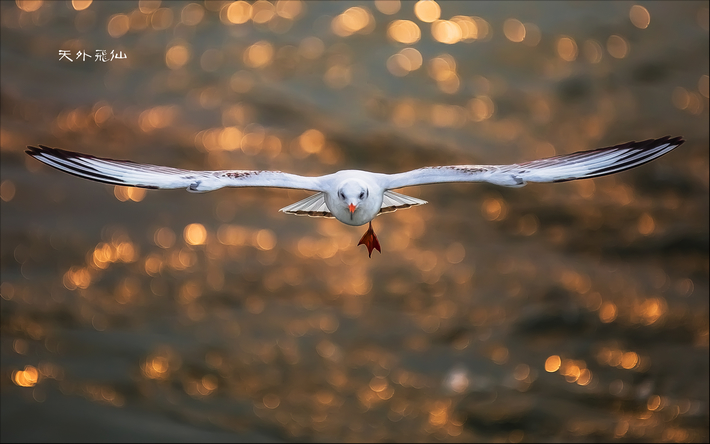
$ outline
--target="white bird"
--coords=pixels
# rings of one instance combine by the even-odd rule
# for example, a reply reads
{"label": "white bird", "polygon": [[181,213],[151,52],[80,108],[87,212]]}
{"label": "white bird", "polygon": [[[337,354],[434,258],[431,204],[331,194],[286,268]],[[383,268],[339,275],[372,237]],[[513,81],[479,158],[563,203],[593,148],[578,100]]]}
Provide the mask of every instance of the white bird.
{"label": "white bird", "polygon": [[318,177],[308,177],[276,171],[227,170],[211,171],[196,171],[136,163],[131,161],[104,158],[43,146],[28,146],[26,153],[45,164],[70,174],[108,184],[155,189],[171,189],[184,188],[191,192],[204,192],[226,187],[272,187],[309,190],[317,193],[282,209],[284,213],[320,217],[333,217],[348,225],[359,226],[370,222],[369,228],[357,245],[366,244],[370,258],[373,249],[381,250],[378,239],[372,228],[371,222],[377,215],[427,203],[423,200],[397,193],[391,190],[409,186],[453,182],[486,182],[507,187],[522,187],[528,182],[559,182],[601,176],[626,170],[644,164],[669,152],[684,143],[682,137],[666,137],[624,144],[510,165],[467,165],[426,167],[402,173],[386,174],[355,170],[344,170]]}

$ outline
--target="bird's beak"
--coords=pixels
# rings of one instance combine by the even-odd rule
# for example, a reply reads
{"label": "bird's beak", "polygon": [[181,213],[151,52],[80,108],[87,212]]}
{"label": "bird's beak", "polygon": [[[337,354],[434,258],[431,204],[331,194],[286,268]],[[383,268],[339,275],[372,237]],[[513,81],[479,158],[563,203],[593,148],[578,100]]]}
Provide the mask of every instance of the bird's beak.
{"label": "bird's beak", "polygon": [[355,205],[351,203],[348,207],[351,214],[352,215],[356,209],[356,206]]}

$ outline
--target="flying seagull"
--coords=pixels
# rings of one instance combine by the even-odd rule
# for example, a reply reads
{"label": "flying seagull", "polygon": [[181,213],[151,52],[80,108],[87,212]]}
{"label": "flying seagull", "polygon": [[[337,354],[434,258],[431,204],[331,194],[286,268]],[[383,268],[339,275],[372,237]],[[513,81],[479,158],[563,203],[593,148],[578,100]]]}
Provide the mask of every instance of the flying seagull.
{"label": "flying seagull", "polygon": [[171,189],[184,188],[191,192],[206,192],[225,187],[270,187],[300,189],[317,192],[307,198],[281,209],[283,213],[321,217],[333,217],[348,225],[359,226],[369,222],[369,227],[357,245],[366,245],[370,258],[374,248],[381,252],[379,241],[372,228],[371,222],[377,215],[428,203],[422,200],[392,191],[403,187],[450,182],[486,182],[501,186],[520,187],[529,182],[557,182],[596,177],[623,171],[643,164],[664,155],[682,144],[683,137],[666,137],[635,142],[509,165],[467,165],[426,167],[395,174],[386,174],[355,170],[344,170],[318,177],[308,177],[276,171],[227,170],[211,171],[194,171],[105,158],[44,146],[28,146],[27,154],[50,166],[70,174],[108,184],[155,189]]}

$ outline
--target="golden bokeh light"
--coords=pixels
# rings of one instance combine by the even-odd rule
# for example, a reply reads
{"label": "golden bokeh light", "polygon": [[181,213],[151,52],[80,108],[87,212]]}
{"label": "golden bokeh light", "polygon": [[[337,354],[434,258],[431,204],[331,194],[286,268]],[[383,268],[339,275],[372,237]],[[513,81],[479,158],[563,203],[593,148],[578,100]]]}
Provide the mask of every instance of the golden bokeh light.
{"label": "golden bokeh light", "polygon": [[706,98],[710,98],[710,81],[709,83],[710,77],[707,75],[703,75],[699,78],[698,83],[698,90],[702,96]]}
{"label": "golden bokeh light", "polygon": [[316,37],[310,36],[312,37],[307,37],[302,40],[299,45],[299,54],[307,59],[314,60],[319,58],[323,53],[325,49],[325,46],[322,40]]}
{"label": "golden bokeh light", "polygon": [[546,359],[545,364],[545,369],[546,371],[551,373],[555,372],[560,369],[561,363],[561,358],[557,355],[551,355]]}
{"label": "golden bokeh light", "polygon": [[246,49],[243,54],[243,60],[246,65],[253,68],[262,68],[269,65],[272,61],[274,50],[272,44],[267,41],[263,40],[255,43]]}
{"label": "golden bokeh light", "polygon": [[207,238],[207,232],[205,228],[202,224],[197,223],[193,223],[186,226],[183,232],[183,237],[186,243],[190,245],[200,245],[204,244]]}
{"label": "golden bokeh light", "polygon": [[519,381],[523,381],[527,379],[530,375],[530,367],[526,364],[518,364],[515,368],[513,374],[514,378]]}
{"label": "golden bokeh light", "polygon": [[251,18],[254,23],[259,24],[263,24],[267,23],[272,20],[276,13],[275,6],[271,2],[264,0],[258,0],[252,4],[251,11]]}
{"label": "golden bokeh light", "polygon": [[491,27],[489,23],[484,19],[480,17],[474,16],[470,18],[475,22],[477,33],[477,39],[486,41],[491,39],[492,37]]}
{"label": "golden bokeh light", "polygon": [[470,110],[471,119],[475,122],[480,122],[488,119],[494,114],[495,110],[495,106],[493,101],[487,96],[479,96],[474,98],[469,101],[468,106]]}
{"label": "golden bokeh light", "polygon": [[588,369],[587,368],[583,368],[580,372],[579,376],[577,379],[576,383],[581,386],[586,386],[590,384],[592,380],[593,376],[592,372]]}
{"label": "golden bokeh light", "polygon": [[629,13],[629,17],[634,26],[641,29],[645,29],[649,26],[650,22],[650,14],[647,9],[640,5],[633,5],[630,9]]}
{"label": "golden bokeh light", "polygon": [[463,33],[459,24],[453,21],[443,20],[437,20],[432,23],[431,28],[432,35],[436,41],[447,44],[454,44],[460,41],[463,37]]}
{"label": "golden bokeh light", "polygon": [[400,0],[374,0],[374,4],[376,9],[380,12],[387,15],[391,15],[396,13],[400,10],[401,6]]}
{"label": "golden bokeh light", "polygon": [[96,124],[100,126],[106,122],[113,117],[113,108],[109,105],[103,105],[98,107],[94,113],[93,117]]}
{"label": "golden bokeh light", "polygon": [[542,36],[540,28],[534,23],[524,23],[525,36],[523,42],[526,46],[535,47],[540,43]]}
{"label": "golden bokeh light", "polygon": [[22,370],[13,371],[12,376],[12,381],[17,385],[21,387],[32,387],[36,385],[39,381],[40,376],[39,371],[33,365],[28,365]]}
{"label": "golden bokeh light", "polygon": [[619,59],[623,59],[628,55],[629,49],[629,45],[627,41],[622,37],[617,35],[613,35],[608,38],[607,43],[607,50],[612,57]]}
{"label": "golden bokeh light", "polygon": [[501,365],[505,364],[508,360],[509,356],[509,352],[507,348],[503,346],[499,346],[494,349],[491,356],[492,361],[496,364]]}
{"label": "golden bokeh light", "polygon": [[503,27],[505,36],[509,40],[513,42],[523,42],[526,37],[526,29],[522,22],[513,18],[505,20]]}
{"label": "golden bokeh light", "polygon": [[639,355],[634,352],[627,352],[622,355],[621,361],[621,366],[625,369],[633,369],[639,362]]}
{"label": "golden bokeh light", "polygon": [[640,307],[640,314],[643,319],[643,324],[647,325],[651,325],[658,321],[668,310],[667,304],[663,298],[650,298],[642,303]]}
{"label": "golden bokeh light", "polygon": [[648,398],[647,402],[647,406],[648,410],[655,411],[661,409],[663,404],[662,402],[662,398],[657,395],[653,395]]}
{"label": "golden bokeh light", "polygon": [[586,40],[583,45],[583,49],[584,55],[589,62],[595,64],[601,62],[603,55],[603,49],[600,43],[594,40]]}
{"label": "golden bokeh light", "polygon": [[440,6],[433,0],[419,0],[414,6],[414,10],[415,14],[419,20],[428,23],[434,22],[440,18],[441,12]]}
{"label": "golden bokeh light", "polygon": [[413,22],[408,20],[397,20],[390,23],[387,31],[388,37],[397,42],[409,45],[415,43],[420,40],[421,36],[420,28]]}
{"label": "golden bokeh light", "polygon": [[226,11],[226,16],[229,22],[233,24],[243,24],[250,20],[252,15],[252,6],[245,1],[241,0],[229,4]]}
{"label": "golden bokeh light", "polygon": [[610,323],[617,319],[618,310],[616,306],[613,302],[604,302],[601,307],[599,311],[599,317],[602,323]]}
{"label": "golden bokeh light", "polygon": [[447,54],[443,54],[434,58],[429,61],[428,72],[432,78],[438,81],[444,81],[456,74],[456,63],[454,58]]}
{"label": "golden bokeh light", "polygon": [[418,70],[422,66],[423,62],[423,58],[421,54],[418,50],[414,48],[409,47],[402,49],[399,53],[404,56],[409,60],[410,64],[410,71]]}
{"label": "golden bokeh light", "polygon": [[194,26],[200,23],[203,19],[205,14],[204,7],[197,3],[189,3],[182,9],[181,14],[181,22],[189,26]]}
{"label": "golden bokeh light", "polygon": [[393,55],[387,60],[386,65],[388,69],[393,75],[400,76],[405,76],[410,72],[419,69],[423,62],[423,60],[420,52],[414,48],[403,48],[399,53]]}
{"label": "golden bokeh light", "polygon": [[0,199],[5,202],[11,201],[14,197],[16,192],[16,188],[14,184],[11,180],[4,180],[0,185]]}
{"label": "golden bokeh light", "polygon": [[72,0],[72,6],[75,10],[79,11],[87,9],[87,8],[92,4],[93,0]]}
{"label": "golden bokeh light", "polygon": [[161,4],[161,0],[139,0],[138,7],[141,13],[146,14],[151,14],[155,12],[159,9]]}
{"label": "golden bokeh light", "polygon": [[213,391],[217,389],[218,387],[218,380],[216,376],[210,374],[204,376],[201,381],[203,387],[209,391]]}
{"label": "golden bokeh light", "polygon": [[280,404],[280,399],[277,395],[273,394],[268,394],[263,397],[262,401],[265,407],[269,409],[276,409]]}
{"label": "golden bokeh light", "polygon": [[322,132],[321,132],[316,129],[307,130],[299,136],[298,140],[301,147],[306,153],[313,154],[319,153],[323,149],[325,145],[325,137]]}
{"label": "golden bokeh light", "polygon": [[78,288],[84,289],[88,288],[92,280],[92,276],[90,272],[87,268],[79,267],[72,267],[63,275],[63,283],[65,287],[70,290],[74,290]]}
{"label": "golden bokeh light", "polygon": [[295,20],[305,13],[305,4],[300,0],[277,0],[275,7],[275,11],[279,16],[288,20]]}
{"label": "golden bokeh light", "polygon": [[478,27],[475,20],[471,17],[458,15],[451,18],[451,21],[458,25],[461,31],[461,41],[469,42],[478,39]]}
{"label": "golden bokeh light", "polygon": [[505,202],[501,199],[497,199],[493,197],[490,197],[483,201],[481,208],[484,219],[492,221],[502,220],[505,218],[506,210]]}
{"label": "golden bokeh light", "polygon": [[414,107],[411,103],[405,102],[396,105],[391,116],[393,123],[399,127],[408,127],[412,126],[415,122],[417,118],[416,111]]}
{"label": "golden bokeh light", "polygon": [[182,67],[189,61],[190,57],[190,51],[187,46],[181,44],[177,44],[170,47],[166,52],[165,60],[167,67],[174,70]]}
{"label": "golden bokeh light", "polygon": [[158,246],[164,249],[168,249],[174,245],[176,238],[174,231],[167,227],[162,227],[155,231],[154,236],[154,243]]}
{"label": "golden bokeh light", "polygon": [[151,15],[151,25],[154,30],[163,30],[168,29],[172,25],[173,21],[173,14],[172,9],[168,8],[160,8]]}
{"label": "golden bokeh light", "polygon": [[645,236],[651,235],[655,229],[655,223],[653,217],[647,213],[643,213],[639,219],[637,226],[639,233]]}
{"label": "golden bokeh light", "polygon": [[677,87],[673,89],[672,98],[673,105],[682,110],[687,109],[690,104],[690,96],[688,92],[685,88],[681,87]]}
{"label": "golden bokeh light", "polygon": [[41,0],[16,0],[16,4],[18,8],[25,12],[33,12],[38,10],[42,6],[44,2]]}
{"label": "golden bokeh light", "polygon": [[115,14],[108,20],[107,30],[110,36],[114,38],[118,38],[122,36],[128,32],[130,25],[130,21],[128,16],[124,14]]}
{"label": "golden bokeh light", "polygon": [[368,33],[371,31],[374,20],[369,11],[362,7],[351,7],[333,19],[331,23],[331,30],[337,35],[341,37],[349,36],[355,33]]}
{"label": "golden bokeh light", "polygon": [[144,14],[137,9],[131,12],[129,16],[129,25],[130,31],[136,32],[144,30],[150,25],[151,15]]}
{"label": "golden bokeh light", "polygon": [[350,66],[343,65],[339,64],[336,64],[327,69],[323,77],[323,78],[327,86],[334,89],[341,89],[349,85],[352,79],[352,74]]}
{"label": "golden bokeh light", "polygon": [[[232,151],[238,149],[243,148],[244,133],[238,128],[234,126],[228,126],[219,131],[217,138],[217,144],[211,147],[227,151]],[[211,149],[206,146],[209,151]]]}
{"label": "golden bokeh light", "polygon": [[142,188],[134,187],[129,187],[115,185],[114,188],[114,195],[116,199],[122,202],[130,201],[139,202],[143,200],[146,194],[146,189]]}
{"label": "golden bokeh light", "polygon": [[412,69],[410,60],[405,56],[399,53],[397,53],[389,57],[386,63],[387,68],[390,73],[398,77],[402,77],[408,74]]}
{"label": "golden bokeh light", "polygon": [[538,229],[539,221],[537,217],[533,214],[526,214],[519,219],[518,226],[519,233],[525,236],[530,236],[536,233]]}
{"label": "golden bokeh light", "polygon": [[267,229],[263,229],[256,232],[255,239],[256,247],[260,249],[266,251],[271,250],[275,247],[277,242],[276,237],[273,231]]}
{"label": "golden bokeh light", "polygon": [[557,45],[557,52],[560,58],[566,61],[572,61],[576,60],[578,51],[576,43],[573,38],[565,36],[558,38]]}
{"label": "golden bokeh light", "polygon": [[447,249],[445,254],[448,262],[452,264],[456,264],[462,262],[465,257],[466,253],[465,248],[462,244],[458,242],[453,242]]}

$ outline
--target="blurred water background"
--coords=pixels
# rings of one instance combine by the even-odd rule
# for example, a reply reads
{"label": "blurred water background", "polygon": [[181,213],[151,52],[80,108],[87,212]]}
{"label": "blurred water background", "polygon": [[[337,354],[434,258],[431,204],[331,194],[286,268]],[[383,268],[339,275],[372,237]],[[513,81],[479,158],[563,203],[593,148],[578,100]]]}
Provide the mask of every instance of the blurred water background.
{"label": "blurred water background", "polygon": [[[1,133],[1,435],[3,441],[496,441],[601,441],[708,442],[708,316],[708,2],[305,2],[15,1],[0,2]],[[332,220],[290,216],[276,211],[310,193],[270,189],[225,189],[202,195],[115,187],[82,180],[41,165],[23,153],[26,144],[42,144],[104,156],[191,169],[273,169],[309,175],[356,168],[391,173],[436,164],[509,163],[667,135],[684,137],[687,142],[674,152],[634,170],[597,179],[508,189],[480,184],[439,185],[402,190],[431,203],[374,219],[383,251],[370,258],[356,243],[365,230]]]}

